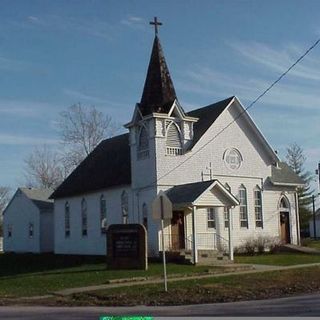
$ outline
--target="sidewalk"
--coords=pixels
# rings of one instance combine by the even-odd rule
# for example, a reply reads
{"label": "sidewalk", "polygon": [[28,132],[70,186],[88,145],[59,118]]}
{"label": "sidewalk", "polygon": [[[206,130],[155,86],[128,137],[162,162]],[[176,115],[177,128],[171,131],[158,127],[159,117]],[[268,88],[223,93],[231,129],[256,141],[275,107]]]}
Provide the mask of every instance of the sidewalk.
{"label": "sidewalk", "polygon": [[[168,279],[168,282],[182,281],[184,280],[201,279],[219,277],[229,276],[234,275],[249,274],[265,272],[272,271],[277,271],[303,268],[307,267],[320,266],[320,263],[312,263],[310,264],[305,264],[286,266],[257,265],[252,265],[254,269],[250,270],[222,273],[216,274],[196,275],[176,277]],[[73,295],[71,294],[80,293],[101,290],[112,288],[125,287],[136,285],[158,284],[163,282],[163,278],[146,279],[144,280],[132,281],[128,281],[121,283],[111,283],[107,284],[90,286],[66,289],[54,292],[53,291],[53,295],[64,296]]]}

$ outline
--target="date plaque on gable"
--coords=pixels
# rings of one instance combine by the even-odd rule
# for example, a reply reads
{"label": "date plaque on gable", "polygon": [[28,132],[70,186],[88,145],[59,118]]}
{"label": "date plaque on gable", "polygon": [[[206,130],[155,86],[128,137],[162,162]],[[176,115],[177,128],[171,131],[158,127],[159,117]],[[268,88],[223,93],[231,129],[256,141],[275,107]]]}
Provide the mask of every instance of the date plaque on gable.
{"label": "date plaque on gable", "polygon": [[148,266],[147,261],[147,235],[145,227],[140,224],[112,224],[107,230],[107,269],[140,269],[147,270]]}

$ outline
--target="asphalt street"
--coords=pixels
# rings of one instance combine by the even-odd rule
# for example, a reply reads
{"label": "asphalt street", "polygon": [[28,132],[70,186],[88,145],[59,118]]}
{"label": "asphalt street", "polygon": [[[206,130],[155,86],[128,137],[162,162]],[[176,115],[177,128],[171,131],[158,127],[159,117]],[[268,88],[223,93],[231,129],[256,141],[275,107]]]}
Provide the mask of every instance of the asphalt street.
{"label": "asphalt street", "polygon": [[37,320],[39,319],[52,320],[66,319],[71,320],[97,320],[102,315],[139,315],[159,317],[191,317],[195,318],[200,317],[221,317],[240,316],[244,317],[249,316],[275,316],[302,317],[320,317],[320,294],[312,294],[285,298],[227,303],[210,304],[179,306],[153,307],[142,306],[130,307],[43,307],[37,306],[33,307],[19,306],[10,306],[0,307],[0,319],[21,320],[19,319],[30,320]]}

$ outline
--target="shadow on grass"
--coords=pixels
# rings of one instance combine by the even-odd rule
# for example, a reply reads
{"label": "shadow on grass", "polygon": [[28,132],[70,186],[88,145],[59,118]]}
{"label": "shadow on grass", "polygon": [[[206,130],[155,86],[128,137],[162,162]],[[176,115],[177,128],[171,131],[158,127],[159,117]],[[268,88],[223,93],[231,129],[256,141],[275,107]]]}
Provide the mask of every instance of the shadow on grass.
{"label": "shadow on grass", "polygon": [[[83,265],[92,265],[104,263],[106,259],[104,256],[89,256],[67,255],[41,254],[24,254],[6,253],[4,254],[0,254],[0,277],[12,276],[21,274],[41,272],[66,268],[79,267]],[[88,270],[83,270],[83,272],[87,272]],[[89,270],[92,272],[94,268]],[[102,267],[98,270],[101,271]]]}

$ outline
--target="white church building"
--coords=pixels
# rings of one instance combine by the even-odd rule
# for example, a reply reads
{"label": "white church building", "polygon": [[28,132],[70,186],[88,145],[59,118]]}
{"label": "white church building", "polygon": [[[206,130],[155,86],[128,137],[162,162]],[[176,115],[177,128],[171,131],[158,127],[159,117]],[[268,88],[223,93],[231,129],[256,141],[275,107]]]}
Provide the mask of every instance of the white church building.
{"label": "white church building", "polygon": [[299,220],[297,188],[302,182],[285,163],[280,160],[244,108],[238,98],[234,96],[198,109],[186,112],[177,97],[164,56],[157,34],[154,41],[145,83],[140,103],[136,103],[131,121],[125,125],[128,133],[104,140],[96,148],[70,175],[53,194],[54,204],[54,251],[58,254],[73,254],[104,255],[106,251],[105,227],[111,224],[128,223],[140,223],[146,226],[148,237],[148,256],[157,256],[161,250],[161,223],[152,218],[152,202],[160,191],[164,191],[173,204],[173,218],[165,220],[165,250],[175,252],[195,249],[195,253],[218,250],[228,245],[230,227],[234,247],[240,246],[244,241],[262,236],[279,238],[284,243],[299,244]]}

